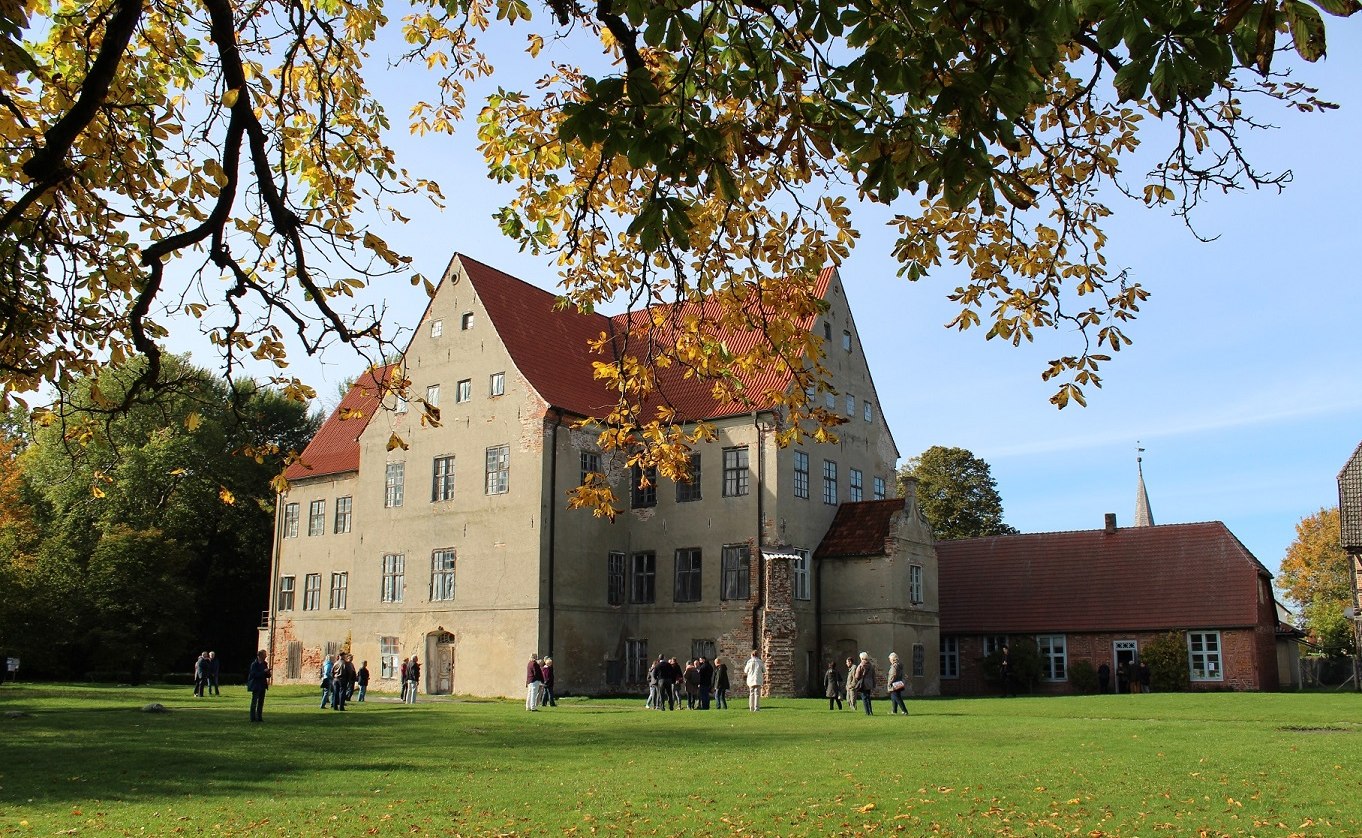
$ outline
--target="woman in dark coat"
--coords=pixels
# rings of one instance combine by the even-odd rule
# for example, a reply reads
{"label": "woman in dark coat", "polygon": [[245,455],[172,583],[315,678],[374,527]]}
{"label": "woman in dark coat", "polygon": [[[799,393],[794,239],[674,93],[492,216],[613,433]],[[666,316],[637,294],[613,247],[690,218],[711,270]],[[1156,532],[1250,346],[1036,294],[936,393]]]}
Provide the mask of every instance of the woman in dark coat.
{"label": "woman in dark coat", "polygon": [[830,661],[824,678],[825,686],[825,694],[829,701],[829,710],[842,709],[841,695],[844,679],[836,672],[834,663]]}
{"label": "woman in dark coat", "polygon": [[246,686],[251,695],[250,716],[251,722],[263,722],[263,707],[271,676],[270,668],[267,663],[267,654],[265,650],[260,650],[248,671]]}
{"label": "woman in dark coat", "polygon": [[715,663],[715,709],[728,709],[727,695],[731,687],[727,664],[717,657]]}

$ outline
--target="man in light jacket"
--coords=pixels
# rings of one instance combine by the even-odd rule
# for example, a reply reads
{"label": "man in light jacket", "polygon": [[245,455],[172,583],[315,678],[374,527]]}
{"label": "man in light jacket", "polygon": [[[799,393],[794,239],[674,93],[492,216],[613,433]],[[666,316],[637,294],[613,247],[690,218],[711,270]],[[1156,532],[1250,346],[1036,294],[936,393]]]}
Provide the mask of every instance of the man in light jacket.
{"label": "man in light jacket", "polygon": [[749,710],[755,712],[760,709],[760,696],[764,679],[764,665],[759,655],[759,651],[754,649],[744,668],[749,695]]}

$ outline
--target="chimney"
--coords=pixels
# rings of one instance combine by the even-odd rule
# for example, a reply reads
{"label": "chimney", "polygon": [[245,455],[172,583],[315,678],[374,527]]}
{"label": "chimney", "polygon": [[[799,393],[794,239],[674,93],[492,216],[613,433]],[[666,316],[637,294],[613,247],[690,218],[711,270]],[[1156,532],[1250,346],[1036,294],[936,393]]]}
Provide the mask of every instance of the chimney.
{"label": "chimney", "polygon": [[1115,533],[1117,527],[1116,522],[1116,513],[1105,513],[1105,525],[1104,529],[1106,534],[1110,535]]}

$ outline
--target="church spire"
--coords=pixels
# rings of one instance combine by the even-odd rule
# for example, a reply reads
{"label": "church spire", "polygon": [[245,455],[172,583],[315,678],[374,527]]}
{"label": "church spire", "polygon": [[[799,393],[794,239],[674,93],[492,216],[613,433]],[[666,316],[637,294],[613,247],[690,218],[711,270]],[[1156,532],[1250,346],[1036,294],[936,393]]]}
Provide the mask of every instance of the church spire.
{"label": "church spire", "polygon": [[1138,477],[1136,497],[1136,505],[1133,526],[1138,527],[1154,526],[1154,522],[1148,496],[1143,477],[1142,468],[1142,454],[1144,450],[1137,441],[1137,469]]}

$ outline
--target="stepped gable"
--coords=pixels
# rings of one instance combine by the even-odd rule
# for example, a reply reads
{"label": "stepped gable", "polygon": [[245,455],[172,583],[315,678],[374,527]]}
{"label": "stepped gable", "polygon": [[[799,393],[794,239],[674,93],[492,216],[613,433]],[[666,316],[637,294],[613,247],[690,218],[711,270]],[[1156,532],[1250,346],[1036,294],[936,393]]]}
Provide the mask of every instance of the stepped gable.
{"label": "stepped gable", "polygon": [[[359,438],[377,411],[381,410],[382,400],[390,374],[396,369],[395,364],[372,368],[360,376],[316,433],[297,460],[286,469],[285,478],[291,481],[355,471],[359,468]],[[358,412],[356,418],[342,419],[342,415],[353,415]]]}
{"label": "stepped gable", "polygon": [[1220,521],[1084,531],[1011,535],[938,542],[941,629],[943,634],[993,634],[1034,632],[1094,632],[1246,627],[1257,625],[1260,588],[1272,575]]}
{"label": "stepped gable", "polygon": [[905,501],[902,497],[875,501],[849,502],[839,505],[833,521],[814,555],[816,559],[873,556],[886,554],[886,544],[891,535],[894,515],[905,510]]}

